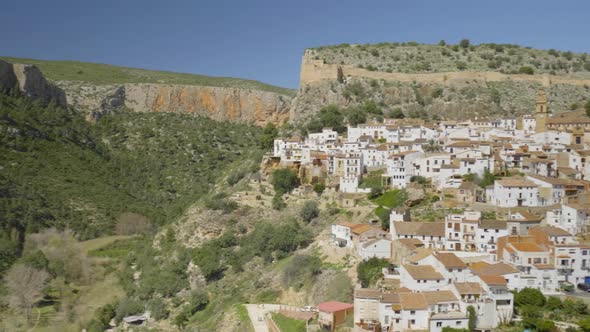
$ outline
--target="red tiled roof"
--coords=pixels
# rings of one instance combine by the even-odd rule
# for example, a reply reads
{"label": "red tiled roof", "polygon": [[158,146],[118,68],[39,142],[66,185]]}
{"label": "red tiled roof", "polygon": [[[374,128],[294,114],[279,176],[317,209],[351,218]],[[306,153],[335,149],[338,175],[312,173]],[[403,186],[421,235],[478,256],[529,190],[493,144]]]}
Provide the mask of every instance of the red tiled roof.
{"label": "red tiled roof", "polygon": [[320,311],[327,312],[331,313],[344,310],[353,308],[352,304],[335,301],[327,301],[329,302],[325,302],[318,304],[318,310]]}

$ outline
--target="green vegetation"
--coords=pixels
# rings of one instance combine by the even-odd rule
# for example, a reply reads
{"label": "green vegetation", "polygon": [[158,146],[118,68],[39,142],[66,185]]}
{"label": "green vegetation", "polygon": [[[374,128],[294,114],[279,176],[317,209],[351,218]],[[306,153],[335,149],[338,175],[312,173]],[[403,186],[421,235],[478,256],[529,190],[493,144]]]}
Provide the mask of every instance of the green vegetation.
{"label": "green vegetation", "polygon": [[363,176],[362,181],[359,186],[361,188],[382,189],[382,174],[384,174],[384,170],[380,170],[376,171],[373,171],[368,173],[367,175]]}
{"label": "green vegetation", "polygon": [[299,185],[299,180],[295,171],[291,169],[283,168],[275,170],[272,174],[272,178],[271,182],[273,186],[276,193],[280,195],[291,192],[294,189]]}
{"label": "green vegetation", "polygon": [[379,197],[373,200],[374,203],[379,205],[383,207],[390,208],[390,209],[399,207],[404,204],[407,199],[407,191],[398,189],[394,189],[385,192]]}
{"label": "green vegetation", "polygon": [[310,200],[306,201],[300,211],[300,216],[304,221],[309,223],[311,221],[319,216],[320,212],[317,201]]}
{"label": "green vegetation", "polygon": [[[332,64],[345,64],[373,71],[410,73],[433,72],[445,72],[462,70],[473,71],[483,71],[492,70],[510,74],[518,74],[521,68],[525,68],[522,73],[528,74],[532,72],[558,75],[566,75],[573,74],[579,77],[590,77],[590,60],[586,53],[575,53],[567,51],[547,50],[541,50],[510,44],[485,43],[477,45],[472,44],[468,39],[462,39],[455,46],[443,40],[437,44],[419,44],[415,42],[399,43],[386,43],[355,45],[344,44],[314,48],[316,57]],[[351,90],[350,95],[361,96],[361,90],[358,86]]]}
{"label": "green vegetation", "polygon": [[281,314],[275,313],[272,314],[272,318],[282,332],[306,332],[306,325],[305,321],[292,319]]}
{"label": "green vegetation", "polygon": [[98,84],[150,83],[196,85],[238,88],[267,91],[290,96],[295,96],[295,91],[290,89],[278,87],[252,80],[241,79],[225,77],[216,77],[192,74],[180,73],[132,68],[123,67],[104,64],[72,61],[53,61],[6,57],[0,57],[3,60],[14,63],[33,64],[40,68],[43,73],[51,80],[56,81],[80,81]]}
{"label": "green vegetation", "polygon": [[369,287],[375,283],[378,279],[382,277],[382,268],[390,266],[389,260],[373,257],[368,260],[361,261],[357,267],[358,279],[360,280],[362,287]]}
{"label": "green vegetation", "polygon": [[[0,125],[10,129],[0,133],[0,154],[4,167],[0,175],[0,187],[5,194],[0,197],[0,214],[6,216],[6,226],[0,234],[6,241],[2,241],[3,261],[0,265],[6,268],[22,250],[25,233],[34,232],[49,226],[72,229],[80,239],[85,239],[116,232],[118,222],[131,222],[163,224],[179,215],[190,204],[206,193],[216,179],[235,161],[257,163],[263,152],[248,142],[258,140],[259,129],[254,127],[216,122],[208,119],[174,114],[156,114],[124,113],[105,117],[93,127],[74,111],[53,107],[43,107],[24,98],[0,96]],[[129,212],[140,213],[148,218],[119,218]]]}
{"label": "green vegetation", "polygon": [[553,331],[555,327],[554,321],[564,321],[579,324],[584,331],[586,322],[590,321],[588,306],[583,300],[567,298],[563,301],[556,297],[545,297],[538,289],[526,288],[519,292],[515,292],[514,302],[516,312],[522,317],[521,328],[533,329],[537,331]]}
{"label": "green vegetation", "polygon": [[298,292],[306,283],[311,282],[316,275],[320,273],[321,269],[321,261],[318,257],[307,255],[295,255],[289,260],[284,269],[283,274],[283,282],[286,287],[292,287]]}

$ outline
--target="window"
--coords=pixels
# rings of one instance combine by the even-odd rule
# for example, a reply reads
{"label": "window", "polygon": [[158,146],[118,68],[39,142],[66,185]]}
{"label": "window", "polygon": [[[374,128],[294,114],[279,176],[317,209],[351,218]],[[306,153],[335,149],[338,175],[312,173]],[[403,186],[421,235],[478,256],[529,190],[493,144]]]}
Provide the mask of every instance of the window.
{"label": "window", "polygon": [[413,325],[415,325],[415,319],[411,319],[413,320],[410,320],[410,324]]}
{"label": "window", "polygon": [[459,326],[461,325],[461,321],[456,321],[456,325]]}
{"label": "window", "polygon": [[410,312],[411,315],[415,315],[415,311],[413,310],[411,311]]}
{"label": "window", "polygon": [[442,327],[442,322],[436,322],[436,327]]}

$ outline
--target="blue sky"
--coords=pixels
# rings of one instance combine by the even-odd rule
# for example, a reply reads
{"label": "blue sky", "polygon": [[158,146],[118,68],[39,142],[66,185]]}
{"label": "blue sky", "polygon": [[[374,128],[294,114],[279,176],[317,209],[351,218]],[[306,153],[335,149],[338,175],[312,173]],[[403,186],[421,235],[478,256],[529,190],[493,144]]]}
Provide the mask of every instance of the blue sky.
{"label": "blue sky", "polygon": [[0,28],[3,33],[0,44],[0,55],[44,59],[88,61],[143,68],[255,79],[268,83],[293,88],[297,88],[301,55],[306,47],[345,43],[362,43],[408,41],[435,43],[442,39],[454,43],[465,37],[476,43],[485,42],[512,43],[539,48],[590,52],[590,1],[546,1],[510,1],[440,0],[382,1],[314,0],[284,1],[276,0],[159,1],[111,0],[89,1],[77,0],[23,1],[4,2],[0,14]]}

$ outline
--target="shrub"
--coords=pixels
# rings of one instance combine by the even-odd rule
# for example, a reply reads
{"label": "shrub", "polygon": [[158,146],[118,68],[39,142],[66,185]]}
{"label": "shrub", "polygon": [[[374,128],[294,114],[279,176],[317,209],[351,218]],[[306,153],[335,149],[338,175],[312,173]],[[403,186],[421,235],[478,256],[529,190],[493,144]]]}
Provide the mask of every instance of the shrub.
{"label": "shrub", "polygon": [[325,189],[325,185],[322,183],[317,183],[313,185],[313,190],[319,195],[317,196],[321,196]]}
{"label": "shrub", "polygon": [[425,184],[427,181],[427,179],[423,176],[413,176],[410,178],[410,182],[415,183],[421,184]]}
{"label": "shrub", "polygon": [[440,40],[438,44],[440,46],[446,46],[446,41],[444,40]]}
{"label": "shrub", "polygon": [[399,119],[403,119],[405,116],[403,112],[400,108],[395,108],[389,112],[388,115],[389,118]]}
{"label": "shrub", "polygon": [[115,311],[115,321],[120,322],[123,318],[131,315],[135,315],[143,313],[144,307],[142,303],[136,300],[130,298],[126,298],[121,300],[118,305]]}
{"label": "shrub", "polygon": [[162,299],[158,298],[154,298],[148,302],[147,307],[151,314],[151,317],[157,320],[167,319],[169,315],[169,312],[166,305]]}
{"label": "shrub", "polygon": [[293,287],[297,292],[301,289],[307,281],[309,281],[316,275],[320,273],[321,269],[321,261],[318,257],[303,254],[301,255],[295,255],[287,264],[283,272],[283,282],[286,287]]}
{"label": "shrub", "polygon": [[465,62],[461,61],[457,61],[456,64],[457,69],[463,71],[461,70],[465,70],[467,68],[467,64]]}
{"label": "shrub", "polygon": [[459,44],[459,46],[465,49],[469,48],[470,44],[470,43],[469,39],[462,39]]}
{"label": "shrub", "polygon": [[431,93],[431,97],[435,99],[441,97],[443,94],[443,88],[439,87],[436,87]]}
{"label": "shrub", "polygon": [[274,210],[281,210],[285,208],[286,206],[286,204],[283,199],[281,195],[277,193],[273,198],[271,202],[271,205]]}
{"label": "shrub", "polygon": [[318,207],[318,205],[316,201],[308,200],[310,201],[306,201],[301,209],[299,214],[302,219],[307,222],[309,222],[319,216],[320,211]]}
{"label": "shrub", "polygon": [[520,67],[518,72],[521,74],[534,75],[534,69],[531,67],[527,66],[524,66]]}

